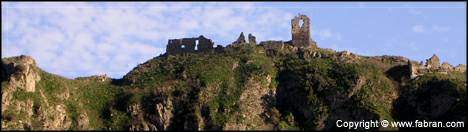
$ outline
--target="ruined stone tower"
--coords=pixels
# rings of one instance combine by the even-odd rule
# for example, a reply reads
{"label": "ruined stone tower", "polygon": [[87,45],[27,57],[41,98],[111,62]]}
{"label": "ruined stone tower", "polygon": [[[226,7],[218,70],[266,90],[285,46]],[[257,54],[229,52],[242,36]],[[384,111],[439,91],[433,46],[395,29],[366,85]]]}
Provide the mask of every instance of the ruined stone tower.
{"label": "ruined stone tower", "polygon": [[310,19],[305,15],[303,15],[299,14],[298,16],[294,17],[291,21],[292,29],[291,27],[292,39],[292,45],[296,47],[304,47],[306,48],[315,47],[315,41],[312,40],[310,36]]}

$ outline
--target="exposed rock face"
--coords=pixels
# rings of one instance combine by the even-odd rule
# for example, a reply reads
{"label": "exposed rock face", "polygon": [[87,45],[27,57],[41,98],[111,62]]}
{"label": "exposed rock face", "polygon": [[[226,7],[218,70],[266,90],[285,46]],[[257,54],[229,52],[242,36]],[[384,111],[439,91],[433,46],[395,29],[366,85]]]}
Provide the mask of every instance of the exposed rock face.
{"label": "exposed rock face", "polygon": [[6,88],[2,88],[2,112],[8,107],[11,101],[12,97],[12,93],[18,90],[24,90],[27,92],[35,92],[36,82],[40,81],[40,77],[36,71],[35,66],[35,60],[28,56],[23,55],[13,59],[17,60],[15,61],[10,62],[4,61],[2,59],[2,73],[3,71],[5,78],[3,78],[10,81],[8,81],[8,85]]}
{"label": "exposed rock face", "polygon": [[40,77],[35,70],[34,67],[36,65],[35,60],[28,56],[23,55],[19,57],[18,56],[18,60],[15,64],[15,62],[2,62],[5,67],[4,66],[6,73],[14,74],[10,77],[10,83],[14,84],[14,85],[27,91],[28,92],[34,92],[35,90],[35,85],[37,81],[40,81]]}
{"label": "exposed rock face", "polygon": [[143,110],[141,109],[141,105],[138,103],[134,104],[133,104],[127,108],[127,112],[129,112],[133,120],[131,125],[129,129],[132,131],[140,131],[144,130],[148,131],[149,130],[154,130],[152,131],[158,130],[156,126],[152,124],[145,121],[144,116],[145,116]]}
{"label": "exposed rock face", "polygon": [[[71,124],[71,122],[68,116],[67,117],[67,112],[64,105],[57,105],[56,104],[55,109],[48,109],[43,112],[44,114],[43,120],[50,120],[44,122],[44,128],[51,130],[62,130],[70,128]],[[52,119],[47,119],[48,117],[52,117]],[[54,115],[51,115],[52,114]]]}
{"label": "exposed rock face", "polygon": [[[7,81],[1,83],[6,83],[5,87],[2,86],[2,118],[7,117],[11,120],[2,120],[2,129],[7,130],[27,130],[31,129],[36,130],[36,129],[47,130],[65,130],[71,128],[72,124],[71,118],[64,102],[70,98],[70,94],[67,88],[60,90],[58,94],[51,94],[54,96],[44,94],[45,89],[37,84],[44,80],[42,80],[40,75],[41,71],[36,66],[35,60],[28,56],[22,56],[5,59],[2,59],[2,77],[2,81]],[[79,111],[75,111],[80,114],[77,128],[81,129],[88,128],[89,121],[86,113]],[[47,89],[49,93],[52,89]],[[56,100],[53,102],[50,100]]]}
{"label": "exposed rock face", "polygon": [[253,44],[257,44],[256,39],[256,37],[249,33],[248,35],[249,43]]}
{"label": "exposed rock face", "polygon": [[78,118],[78,127],[84,129],[89,129],[89,121],[87,113],[84,112],[80,114]]}
{"label": "exposed rock face", "polygon": [[169,126],[171,120],[173,116],[172,112],[173,110],[172,102],[170,98],[167,99],[167,100],[161,103],[156,104],[156,112],[157,118],[156,116],[157,125],[159,129],[160,130],[167,130]]}
{"label": "exposed rock face", "polygon": [[[240,122],[233,119],[226,124],[224,128],[226,130],[270,130],[273,128],[273,124],[270,124],[264,121],[266,120],[264,116],[265,114],[271,106],[270,105],[274,103],[267,99],[275,97],[274,90],[270,90],[268,87],[262,86],[259,82],[254,80],[255,79],[250,79],[246,84],[246,89],[241,95],[239,101],[240,106],[240,110],[239,115],[235,116],[243,119]],[[269,84],[271,80],[271,76],[266,76],[267,80],[270,80],[266,83]]]}
{"label": "exposed rock face", "polygon": [[246,43],[245,37],[242,31],[240,34],[240,35],[237,40],[232,43],[233,45],[237,45]]}
{"label": "exposed rock face", "polygon": [[140,103],[136,103],[131,105],[127,108],[127,112],[130,113],[131,117],[133,120],[131,124],[129,129],[132,130],[168,130],[169,127],[171,123],[171,121],[174,115],[173,114],[174,109],[173,107],[173,103],[171,97],[167,97],[162,100],[162,102],[143,102],[146,103],[157,103],[154,105],[148,105],[150,106],[154,106],[152,109],[155,111],[145,111],[142,109],[142,105]]}

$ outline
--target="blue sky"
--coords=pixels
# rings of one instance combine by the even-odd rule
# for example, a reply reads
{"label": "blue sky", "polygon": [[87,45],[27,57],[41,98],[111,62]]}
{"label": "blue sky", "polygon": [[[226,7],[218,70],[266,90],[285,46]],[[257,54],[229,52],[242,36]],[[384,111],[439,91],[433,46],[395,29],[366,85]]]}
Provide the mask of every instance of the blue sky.
{"label": "blue sky", "polygon": [[2,2],[2,57],[16,56],[22,54],[29,55],[36,59],[39,67],[47,71],[70,78],[102,74],[106,74],[114,78],[120,78],[137,65],[165,52],[168,39],[176,38],[195,37],[203,35],[213,40],[216,44],[225,46],[235,40],[240,32],[251,33],[257,37],[257,42],[268,40],[291,40],[290,20],[299,13],[307,15],[311,18],[312,38],[316,40],[319,47],[333,49],[337,51],[347,50],[358,54],[370,56],[383,55],[395,55],[407,57],[413,60],[423,61],[434,54],[438,55],[442,62],[446,61],[453,65],[466,64],[466,2],[269,2],[236,2],[232,3],[220,2],[205,2],[201,3],[179,2],[170,3],[152,2],[124,2],[120,3],[108,2],[81,3],[77,2],[67,3],[50,2],[34,3]]}

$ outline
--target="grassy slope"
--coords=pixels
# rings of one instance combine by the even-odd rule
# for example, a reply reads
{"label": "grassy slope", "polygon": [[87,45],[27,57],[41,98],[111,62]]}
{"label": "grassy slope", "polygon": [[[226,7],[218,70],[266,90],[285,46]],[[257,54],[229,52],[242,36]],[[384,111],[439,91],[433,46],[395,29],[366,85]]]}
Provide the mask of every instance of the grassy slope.
{"label": "grassy slope", "polygon": [[[105,129],[109,127],[115,129],[127,129],[132,122],[126,109],[130,104],[141,103],[145,114],[155,114],[154,105],[169,97],[173,98],[174,110],[183,112],[175,114],[170,129],[177,129],[184,128],[179,125],[188,122],[194,122],[194,117],[201,116],[208,121],[204,128],[211,129],[220,129],[231,118],[240,119],[234,116],[238,109],[237,101],[244,88],[247,78],[264,78],[268,76],[273,78],[270,88],[277,89],[277,103],[272,109],[272,123],[277,125],[278,129],[293,129],[297,128],[310,129],[325,127],[325,129],[333,129],[335,119],[343,118],[352,120],[363,119],[383,119],[392,120],[399,119],[398,107],[394,108],[393,102],[397,97],[397,93],[402,91],[398,84],[400,80],[393,80],[384,69],[391,66],[393,62],[370,62],[366,59],[352,63],[342,63],[332,58],[302,58],[296,53],[286,53],[273,57],[268,57],[262,47],[249,45],[227,49],[226,53],[210,54],[192,54],[154,58],[136,68],[122,79],[122,83],[117,84],[110,81],[101,82],[97,80],[88,79],[72,80],[48,73],[40,71],[41,80],[37,85],[37,89],[43,90],[49,104],[65,104],[69,116],[72,120],[72,126],[76,128],[78,115],[84,111],[88,114],[90,127],[94,129]],[[404,80],[411,87],[425,87],[433,80],[449,80],[449,89],[454,88],[462,100],[466,100],[466,89],[462,88],[466,80],[466,75],[459,73],[453,73],[449,75],[427,74],[419,80]],[[34,98],[34,104],[44,105],[44,100],[38,92],[28,93],[20,90],[13,94],[15,99],[22,100],[30,98]],[[350,97],[347,96],[360,78],[365,80],[361,88],[356,90]],[[465,103],[459,103],[453,106],[452,115],[458,115],[461,108],[466,108]],[[64,91],[68,91],[71,95],[66,101],[58,97]],[[324,54],[334,55],[333,52],[318,50]],[[16,115],[21,119],[21,113],[10,112]],[[6,84],[2,81],[2,87]],[[354,113],[350,115],[345,113]]]}

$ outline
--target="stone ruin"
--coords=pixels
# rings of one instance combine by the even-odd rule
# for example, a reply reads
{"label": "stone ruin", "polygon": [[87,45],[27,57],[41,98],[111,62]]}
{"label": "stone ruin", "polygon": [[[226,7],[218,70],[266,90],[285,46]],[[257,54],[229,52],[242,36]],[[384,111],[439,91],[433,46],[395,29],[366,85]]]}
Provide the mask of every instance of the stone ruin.
{"label": "stone ruin", "polygon": [[303,15],[299,14],[299,15],[295,17],[291,20],[291,24],[292,28],[291,27],[292,39],[292,45],[296,47],[300,47],[311,48],[311,47],[316,45],[316,42],[310,38],[310,19],[305,15]]}
{"label": "stone ruin", "polygon": [[80,77],[74,78],[77,80],[94,80],[102,82],[111,80],[111,78],[106,74],[102,74],[100,75],[94,75],[87,77]]}
{"label": "stone ruin", "polygon": [[338,58],[340,61],[347,62],[347,63],[354,62],[360,59],[360,58],[362,58],[357,55],[349,51],[345,50],[345,51],[338,52]]}
{"label": "stone ruin", "polygon": [[249,33],[248,36],[248,42],[247,42],[243,33],[242,31],[241,33],[236,41],[232,42],[232,45],[238,45],[250,43],[251,44],[256,44],[256,37]]}
{"label": "stone ruin", "polygon": [[[292,40],[284,42],[280,41],[271,40],[260,42],[259,45],[264,47],[266,50],[270,50],[281,49],[287,45],[299,48],[310,48],[317,47],[315,41],[311,38],[310,27],[310,19],[305,15],[298,14],[300,15],[294,17],[291,21],[292,30],[291,28]],[[215,48],[213,48],[214,43],[210,40],[201,35],[197,38],[170,39],[167,46],[166,51],[167,54],[172,55],[183,53],[197,53],[218,52],[222,52],[224,48],[220,44]],[[236,41],[232,42],[232,46],[250,43],[251,44],[257,44],[256,37],[251,34],[248,34],[248,43],[242,31],[240,35]]]}
{"label": "stone ruin", "polygon": [[301,48],[316,48],[317,46],[315,41],[311,38],[310,25],[310,19],[305,15],[303,15],[299,14],[298,16],[294,17],[291,21],[291,28],[292,40],[288,41],[280,41],[272,40],[260,42],[260,45],[264,47],[267,50],[282,49],[286,45],[290,45],[294,47]]}
{"label": "stone ruin", "polygon": [[206,38],[202,35],[197,38],[190,38],[174,39],[170,39],[167,46],[166,51],[167,54],[172,54],[189,53],[212,52],[214,48],[213,49],[214,42],[213,44],[212,40]]}
{"label": "stone ruin", "polygon": [[256,37],[249,33],[248,36],[249,43],[253,44],[257,44],[256,41]]}
{"label": "stone ruin", "polygon": [[429,72],[436,72],[446,74],[449,72],[457,71],[458,72],[465,72],[466,70],[466,66],[462,64],[457,65],[459,66],[454,67],[447,62],[440,64],[440,60],[439,57],[434,54],[431,58],[427,59],[425,64],[424,65],[422,61],[418,64],[417,62],[413,62],[409,60],[408,59],[408,64],[410,72],[410,78],[412,79],[422,75]]}

